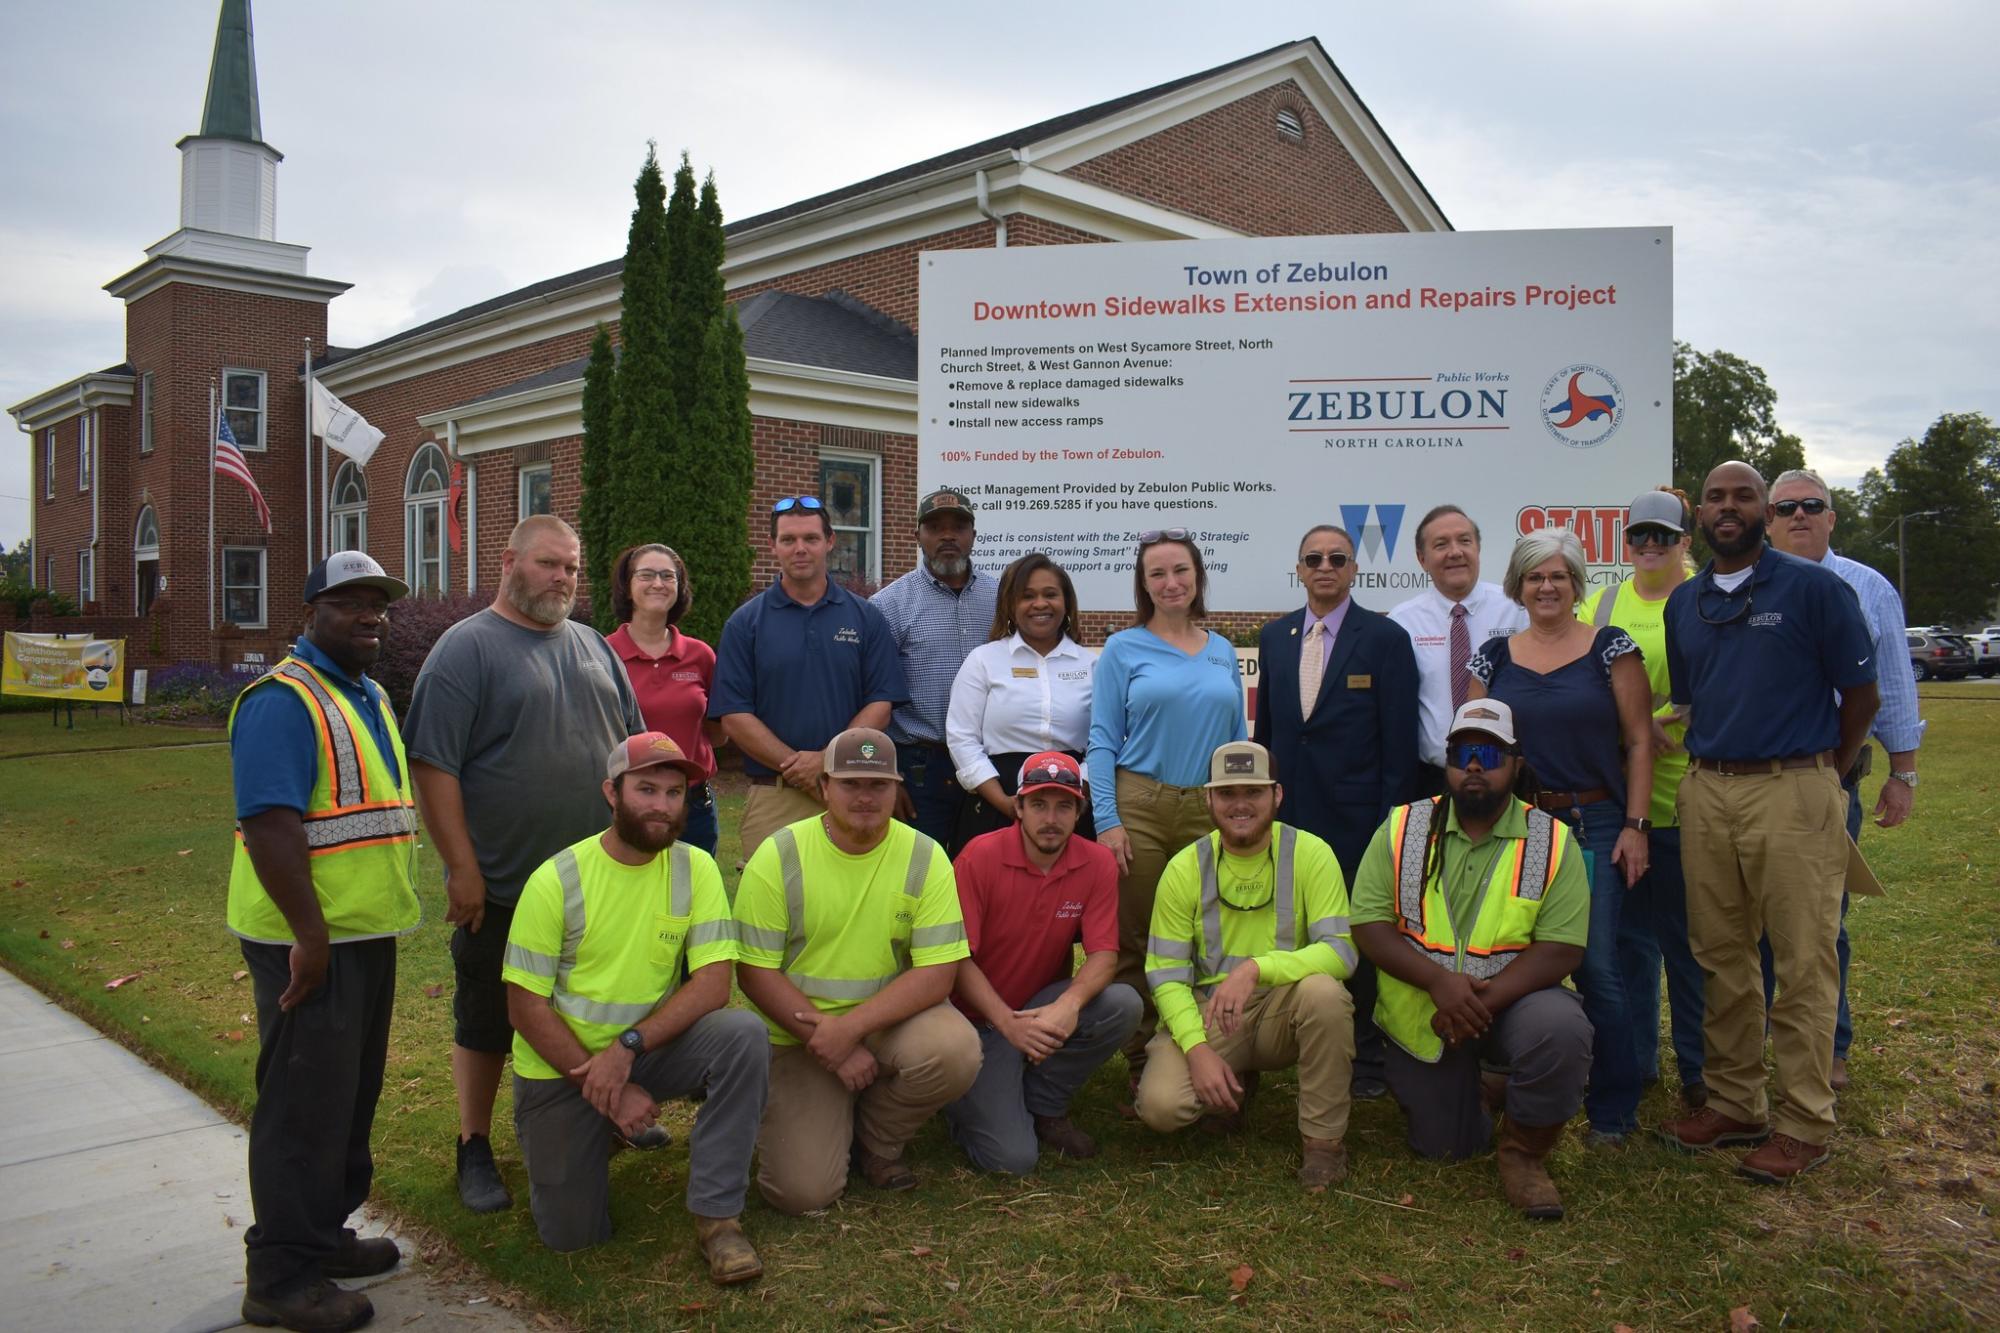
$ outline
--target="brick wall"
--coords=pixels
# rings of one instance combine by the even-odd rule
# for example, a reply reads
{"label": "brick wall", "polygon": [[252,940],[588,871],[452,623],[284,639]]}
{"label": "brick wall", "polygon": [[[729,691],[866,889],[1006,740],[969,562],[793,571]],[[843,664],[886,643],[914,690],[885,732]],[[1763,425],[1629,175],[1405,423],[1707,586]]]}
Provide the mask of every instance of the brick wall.
{"label": "brick wall", "polygon": [[[1286,81],[1077,165],[1066,174],[1106,188],[1255,235],[1307,235],[1403,231],[1400,221],[1294,82]],[[1293,111],[1305,128],[1302,141],[1281,138],[1276,128],[1279,109]]]}

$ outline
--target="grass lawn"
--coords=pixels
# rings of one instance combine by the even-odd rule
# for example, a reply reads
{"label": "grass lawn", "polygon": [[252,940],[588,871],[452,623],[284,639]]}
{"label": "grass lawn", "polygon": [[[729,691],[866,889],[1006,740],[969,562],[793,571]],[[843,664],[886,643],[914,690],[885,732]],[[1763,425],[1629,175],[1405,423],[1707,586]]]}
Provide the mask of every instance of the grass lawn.
{"label": "grass lawn", "polygon": [[137,711],[132,711],[122,725],[115,707],[103,707],[94,713],[89,707],[78,705],[72,714],[66,709],[52,721],[52,700],[33,710],[22,706],[28,702],[7,695],[8,708],[0,713],[0,759],[32,755],[58,755],[97,750],[222,743],[227,737],[220,725],[199,725],[141,721]]}
{"label": "grass lawn", "polygon": [[[1309,1199],[1296,1193],[1292,1081],[1268,1078],[1244,1137],[1159,1139],[1114,1113],[1123,1070],[1114,1064],[1085,1091],[1077,1116],[1106,1146],[1092,1164],[1054,1163],[1022,1181],[974,1175],[933,1124],[911,1149],[924,1185],[912,1195],[882,1197],[861,1186],[823,1216],[789,1220],[752,1201],[745,1219],[769,1275],[749,1289],[718,1293],[701,1275],[682,1204],[690,1107],[669,1107],[674,1147],[613,1161],[615,1241],[579,1256],[550,1255],[535,1238],[504,1096],[495,1146],[519,1203],[497,1218],[463,1213],[451,1179],[455,1118],[448,1068],[450,972],[435,861],[424,879],[428,925],[404,944],[388,1082],[377,1122],[377,1201],[450,1241],[463,1256],[558,1319],[589,1328],[749,1325],[795,1328],[1346,1326],[1597,1328],[1722,1327],[1744,1306],[1767,1328],[1990,1327],[2000,1322],[1999,1033],[1992,980],[2000,970],[2000,791],[1985,747],[2000,743],[2000,689],[1928,686],[1920,816],[1900,831],[1868,830],[1863,844],[1892,895],[1854,906],[1856,1041],[1833,1162],[1783,1192],[1739,1182],[1724,1156],[1690,1159],[1649,1142],[1594,1156],[1568,1140],[1552,1164],[1570,1210],[1563,1224],[1527,1224],[1505,1208],[1490,1159],[1444,1167],[1411,1159],[1392,1103],[1358,1104],[1348,1142],[1354,1169],[1343,1191]],[[248,1112],[256,1042],[249,987],[222,918],[229,849],[229,769],[225,750],[178,748],[0,759],[0,961],[234,1113]],[[47,717],[0,717],[0,754],[18,754]],[[737,799],[725,802],[723,865],[733,865]],[[1641,1112],[1650,1125],[1672,1109],[1656,1090]],[[77,738],[119,731],[107,717]]]}

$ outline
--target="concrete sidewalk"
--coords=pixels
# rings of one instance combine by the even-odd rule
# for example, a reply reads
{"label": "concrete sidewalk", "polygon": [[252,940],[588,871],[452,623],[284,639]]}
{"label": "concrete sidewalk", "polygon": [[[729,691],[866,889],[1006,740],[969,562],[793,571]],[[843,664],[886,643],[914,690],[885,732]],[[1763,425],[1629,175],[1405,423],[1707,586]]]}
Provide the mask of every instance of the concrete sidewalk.
{"label": "concrete sidewalk", "polygon": [[[23,1329],[170,1330],[183,1333],[240,1327],[244,1270],[243,1230],[252,1222],[246,1171],[246,1135],[205,1102],[5,971],[0,971],[0,1179],[0,1325]],[[447,1316],[430,1322],[452,1330],[513,1331],[532,1327],[481,1292],[429,1279],[404,1241],[404,1265],[364,1284],[377,1311],[373,1327],[399,1328],[429,1313]],[[388,1234],[386,1227],[365,1214],[355,1223],[364,1235]]]}

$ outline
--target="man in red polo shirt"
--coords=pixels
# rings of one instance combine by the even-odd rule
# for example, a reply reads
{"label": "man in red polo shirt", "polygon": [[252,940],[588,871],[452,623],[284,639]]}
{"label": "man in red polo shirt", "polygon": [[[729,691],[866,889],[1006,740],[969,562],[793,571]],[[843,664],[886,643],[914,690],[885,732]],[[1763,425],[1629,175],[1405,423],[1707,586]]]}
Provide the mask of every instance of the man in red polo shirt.
{"label": "man in red polo shirt", "polygon": [[[1022,768],[1016,799],[1017,823],[969,841],[954,865],[971,958],[960,961],[953,1000],[981,1032],[983,1063],[971,1090],[944,1111],[951,1134],[977,1168],[1019,1175],[1034,1170],[1042,1143],[1072,1159],[1095,1156],[1097,1143],[1067,1118],[1072,1097],[1135,1031],[1142,1005],[1133,988],[1111,982],[1117,963],[1117,865],[1107,848],[1073,836],[1083,805],[1084,781],[1077,761],[1059,751],[1033,755]],[[1085,964],[1071,976],[1073,948],[1082,942]]]}

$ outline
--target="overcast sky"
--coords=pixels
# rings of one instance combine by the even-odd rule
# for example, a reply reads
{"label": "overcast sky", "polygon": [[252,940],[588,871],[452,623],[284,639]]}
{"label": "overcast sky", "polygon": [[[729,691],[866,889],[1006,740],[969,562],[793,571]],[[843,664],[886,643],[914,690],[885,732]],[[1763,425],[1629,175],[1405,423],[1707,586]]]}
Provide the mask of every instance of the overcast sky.
{"label": "overcast sky", "polygon": [[[1317,36],[1458,229],[1667,224],[1675,229],[1675,335],[1764,366],[1779,394],[1779,418],[1832,480],[1846,485],[1945,410],[2000,413],[2000,105],[1990,61],[2000,34],[2000,5],[1974,0],[1901,3],[1518,0],[1460,3],[1075,4],[612,3],[607,0],[346,0],[314,5],[265,2],[254,13],[264,135],[280,151],[278,239],[311,246],[310,272],[357,284],[331,306],[331,340],[356,346],[480,299],[622,253],[633,178],[649,138],[715,172],[726,214],[745,217],[986,137],[1304,36]],[[0,163],[0,407],[123,358],[123,307],[100,289],[178,224],[178,138],[197,129],[218,8],[214,0],[11,0],[0,8]],[[31,458],[26,435],[0,441],[0,543],[26,535]]]}

